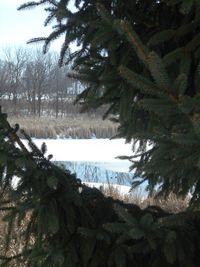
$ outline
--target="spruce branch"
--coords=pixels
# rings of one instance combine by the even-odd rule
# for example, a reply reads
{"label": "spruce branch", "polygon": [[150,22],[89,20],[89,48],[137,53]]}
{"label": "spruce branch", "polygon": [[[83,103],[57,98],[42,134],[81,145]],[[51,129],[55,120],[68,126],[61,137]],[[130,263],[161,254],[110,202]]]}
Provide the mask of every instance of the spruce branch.
{"label": "spruce branch", "polygon": [[149,70],[156,83],[158,87],[165,91],[166,91],[170,92],[171,90],[172,85],[171,84],[170,78],[167,72],[162,60],[158,55],[158,54],[152,51],[152,52],[149,53],[147,57]]}
{"label": "spruce branch", "polygon": [[11,142],[11,143],[15,144],[16,143],[24,153],[28,153],[28,151],[24,144],[23,143],[18,136],[16,132],[18,131],[19,127],[19,125],[17,124],[15,125],[15,129],[11,127],[8,121],[7,122],[7,117],[5,116],[4,115],[1,110],[1,105],[0,108],[0,113],[1,123],[6,131],[6,137],[8,137]]}
{"label": "spruce branch", "polygon": [[133,85],[133,88],[135,88],[139,90],[143,93],[146,93],[151,95],[158,96],[160,91],[159,87],[155,85],[152,81],[148,79],[143,76],[136,73],[124,66],[120,66],[118,69],[121,76],[126,79],[129,83]]}
{"label": "spruce branch", "polygon": [[123,31],[126,35],[129,41],[136,52],[140,60],[146,65],[147,63],[147,58],[149,51],[147,47],[145,46],[144,46],[139,37],[127,21],[121,21],[121,27]]}

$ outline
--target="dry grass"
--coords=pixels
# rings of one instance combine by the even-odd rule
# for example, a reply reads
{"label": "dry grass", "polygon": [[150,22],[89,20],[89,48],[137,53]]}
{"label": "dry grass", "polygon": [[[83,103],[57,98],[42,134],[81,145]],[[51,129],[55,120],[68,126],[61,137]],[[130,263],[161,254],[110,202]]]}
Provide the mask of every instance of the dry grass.
{"label": "dry grass", "polygon": [[143,192],[139,190],[135,190],[135,191],[128,194],[121,194],[119,190],[111,185],[108,186],[110,187],[103,187],[101,190],[104,195],[111,197],[114,199],[118,199],[121,200],[126,203],[132,203],[137,205],[144,209],[150,206],[158,206],[164,210],[165,211],[171,213],[178,213],[183,211],[186,210],[189,204],[189,197],[184,199],[180,198],[179,198],[174,194],[170,194],[167,198],[161,197],[155,198],[157,197],[144,197],[144,193]]}
{"label": "dry grass", "polygon": [[144,208],[150,206],[158,206],[160,207],[167,212],[172,213],[178,213],[183,211],[187,209],[189,204],[190,199],[189,197],[185,198],[179,198],[174,194],[170,194],[167,198],[161,197],[156,198],[154,197],[149,197],[143,201],[141,207]]}
{"label": "dry grass", "polygon": [[[24,225],[26,225],[28,221],[28,219],[24,219],[23,223],[20,225],[17,224],[17,223],[13,226],[15,230],[16,231],[13,231],[11,237],[10,235],[10,240],[9,245],[7,250],[6,248],[7,246],[5,238],[5,234],[9,233],[8,232],[8,226],[7,222],[6,222],[1,219],[5,216],[5,212],[1,211],[0,214],[0,255],[2,256],[11,257],[15,256],[21,252],[21,248],[22,248],[24,244],[23,237],[22,239],[24,229]],[[6,266],[11,267],[23,267],[27,266],[24,262],[13,260],[6,265]],[[0,267],[1,265],[1,260],[0,262]]]}
{"label": "dry grass", "polygon": [[[155,205],[160,207],[164,210],[171,213],[176,213],[184,211],[188,207],[189,199],[178,199],[175,195],[171,194],[167,199],[161,198],[156,199],[154,198],[146,198],[145,200],[142,194],[142,191],[137,190],[132,193],[128,194],[122,195],[119,190],[111,185],[105,187],[101,187],[101,190],[106,196],[121,200],[127,203],[132,203],[138,205],[143,209],[151,206],[155,206]],[[16,225],[16,230],[13,235],[11,241],[9,248],[9,252],[5,256],[13,256],[20,252],[20,249],[23,245],[23,241],[20,236],[23,231],[23,223],[20,227]],[[0,212],[0,254],[4,256],[5,242],[5,234],[7,230],[7,224],[2,221],[3,213],[4,212]],[[26,263],[13,261],[7,266],[12,267],[23,267],[27,266]],[[27,223],[28,219],[25,219],[24,223]]]}
{"label": "dry grass", "polygon": [[109,120],[103,120],[99,117],[90,117],[86,115],[80,115],[76,117],[69,116],[64,118],[57,118],[59,119],[48,117],[43,117],[39,118],[35,117],[9,117],[8,119],[11,125],[19,124],[21,128],[25,130],[31,137],[42,138],[59,138],[57,137],[64,138],[85,138],[87,139],[93,137],[91,136],[95,136],[98,138],[110,138],[116,135],[118,124],[114,123]]}

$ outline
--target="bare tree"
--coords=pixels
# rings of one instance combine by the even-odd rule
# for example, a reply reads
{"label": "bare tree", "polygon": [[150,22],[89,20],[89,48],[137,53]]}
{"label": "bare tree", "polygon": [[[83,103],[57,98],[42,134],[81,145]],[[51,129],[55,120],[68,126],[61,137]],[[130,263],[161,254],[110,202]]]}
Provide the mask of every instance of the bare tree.
{"label": "bare tree", "polygon": [[4,62],[1,59],[0,64],[0,97],[2,97],[5,93],[6,95],[7,90],[8,80],[8,72]]}
{"label": "bare tree", "polygon": [[48,92],[49,82],[49,77],[51,72],[52,64],[51,60],[51,56],[50,54],[44,55],[40,50],[36,50],[31,53],[30,58],[31,56],[31,62],[30,60],[26,63],[26,67],[24,72],[24,76],[23,78],[25,90],[27,94],[28,102],[31,103],[32,109],[33,114],[36,115],[41,116],[42,106],[42,98],[44,98],[46,93]]}
{"label": "bare tree", "polygon": [[19,47],[18,48],[12,49],[8,48],[3,50],[4,67],[4,71],[6,68],[6,78],[7,76],[6,85],[6,89],[12,99],[13,107],[13,111],[15,115],[17,112],[17,102],[18,96],[21,96],[21,82],[25,64],[27,60],[27,56],[26,52],[23,48]]}
{"label": "bare tree", "polygon": [[53,61],[53,66],[52,71],[50,77],[50,89],[49,93],[54,101],[54,106],[56,118],[57,118],[60,112],[62,116],[64,112],[63,108],[66,101],[69,95],[69,93],[73,84],[72,83],[72,79],[71,79],[67,77],[67,73],[69,69],[68,66],[59,67],[57,63],[59,58],[59,54],[54,54]]}
{"label": "bare tree", "polygon": [[41,50],[25,50],[21,48],[12,49],[8,48],[3,50],[3,57],[0,61],[0,93],[1,101],[6,108],[6,112],[17,114],[19,112],[25,114],[30,114],[36,116],[41,116],[44,108],[46,113],[54,113],[57,118],[60,114],[62,116],[66,113],[76,112],[77,108],[73,107],[72,102],[79,91],[79,85],[75,80],[67,76],[70,66],[64,66],[60,68],[58,65],[59,55],[56,53],[49,53],[44,55]]}

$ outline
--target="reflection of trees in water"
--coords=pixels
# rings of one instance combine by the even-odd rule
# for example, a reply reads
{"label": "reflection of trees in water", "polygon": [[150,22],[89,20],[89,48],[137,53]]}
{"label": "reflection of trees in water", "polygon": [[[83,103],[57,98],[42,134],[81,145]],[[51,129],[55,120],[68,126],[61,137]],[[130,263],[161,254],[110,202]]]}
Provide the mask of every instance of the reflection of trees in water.
{"label": "reflection of trees in water", "polygon": [[67,169],[69,169],[72,173],[76,173],[77,177],[83,181],[92,182],[100,182],[114,184],[121,184],[126,185],[131,183],[132,174],[128,173],[120,172],[116,172],[102,168],[97,166],[96,163],[82,162],[57,162],[57,164],[62,165]]}

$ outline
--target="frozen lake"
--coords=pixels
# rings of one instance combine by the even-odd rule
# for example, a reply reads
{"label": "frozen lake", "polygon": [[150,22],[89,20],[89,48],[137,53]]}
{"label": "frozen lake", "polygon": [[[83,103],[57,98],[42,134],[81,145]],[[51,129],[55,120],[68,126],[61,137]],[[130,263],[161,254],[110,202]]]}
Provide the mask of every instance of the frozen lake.
{"label": "frozen lake", "polygon": [[107,169],[110,169],[118,171],[128,172],[129,170],[130,162],[127,160],[122,160],[116,158],[119,156],[124,155],[131,156],[133,152],[132,153],[132,148],[131,144],[126,144],[124,139],[116,139],[112,140],[106,139],[33,139],[37,146],[40,147],[44,141],[47,145],[48,150],[47,153],[53,155],[53,161],[88,162],[97,162],[102,165],[105,165]]}
{"label": "frozen lake", "polygon": [[117,158],[118,156],[125,155],[129,156],[132,155],[132,148],[131,144],[126,144],[124,139],[116,139],[112,140],[106,139],[32,139],[38,147],[41,147],[42,143],[45,142],[47,146],[47,154],[52,154],[53,158],[52,160],[58,162],[56,163],[61,164],[71,171],[77,174],[77,177],[84,181],[91,182],[99,182],[117,184],[121,184],[130,185],[132,175],[129,171],[130,163],[128,160],[121,160]]}

